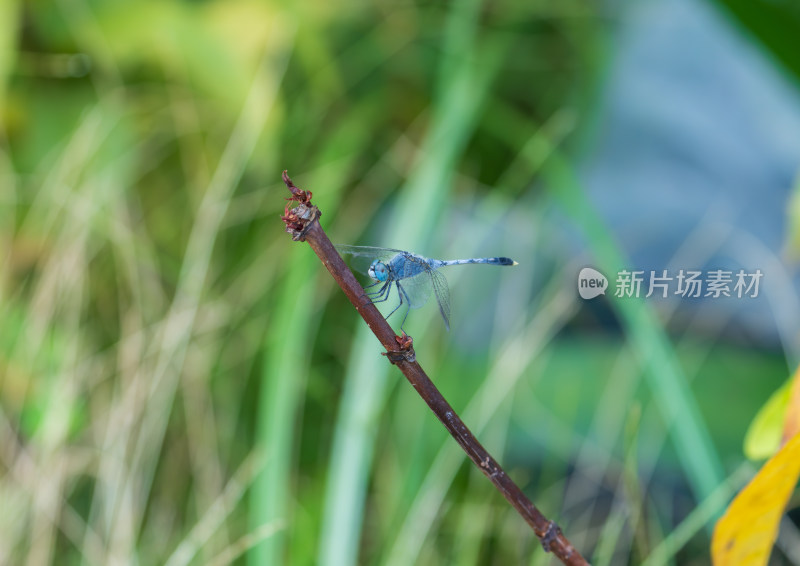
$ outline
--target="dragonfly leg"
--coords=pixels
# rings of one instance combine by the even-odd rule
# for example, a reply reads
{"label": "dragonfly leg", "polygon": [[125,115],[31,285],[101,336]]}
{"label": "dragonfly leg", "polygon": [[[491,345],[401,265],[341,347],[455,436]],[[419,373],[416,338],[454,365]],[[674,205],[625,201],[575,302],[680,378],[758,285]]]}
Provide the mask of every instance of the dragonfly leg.
{"label": "dragonfly leg", "polygon": [[[403,296],[404,292],[399,282],[396,282],[396,286],[398,291],[399,303],[389,314],[384,317],[387,319],[402,306],[403,302]],[[388,300],[388,294],[387,297]]]}
{"label": "dragonfly leg", "polygon": [[369,302],[375,302],[375,300],[380,298],[385,293],[387,289],[387,285],[385,283],[384,286],[376,292],[365,292],[362,296],[366,298]]}
{"label": "dragonfly leg", "polygon": [[407,294],[408,293],[404,290],[398,282],[397,285],[398,289],[398,293],[400,296],[400,304],[394,309],[398,310],[403,303],[403,295],[406,299],[406,312],[400,326],[401,332],[406,333],[403,329],[404,324],[411,309],[411,303],[410,299]]}
{"label": "dragonfly leg", "polygon": [[390,295],[391,285],[391,281],[386,281],[379,291],[371,293],[366,293],[365,296],[367,296],[372,303],[377,303],[386,301]]}

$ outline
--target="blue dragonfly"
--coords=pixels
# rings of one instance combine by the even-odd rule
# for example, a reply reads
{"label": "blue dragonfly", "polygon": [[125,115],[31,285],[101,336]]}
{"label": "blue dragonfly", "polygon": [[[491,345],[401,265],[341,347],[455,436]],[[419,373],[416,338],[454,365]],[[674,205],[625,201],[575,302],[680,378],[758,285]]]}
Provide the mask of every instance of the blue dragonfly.
{"label": "blue dragonfly", "polygon": [[371,302],[378,303],[389,300],[392,288],[396,288],[400,303],[384,318],[388,318],[405,304],[406,311],[400,327],[401,331],[411,309],[419,308],[427,302],[432,292],[436,298],[440,313],[448,331],[450,327],[450,300],[447,281],[438,269],[445,266],[471,264],[482,264],[504,266],[518,265],[516,261],[506,257],[500,257],[445,260],[432,259],[413,253],[397,249],[365,246],[334,245],[338,252],[352,257],[351,265],[355,269],[375,281],[364,290],[381,285],[377,291],[364,293]]}

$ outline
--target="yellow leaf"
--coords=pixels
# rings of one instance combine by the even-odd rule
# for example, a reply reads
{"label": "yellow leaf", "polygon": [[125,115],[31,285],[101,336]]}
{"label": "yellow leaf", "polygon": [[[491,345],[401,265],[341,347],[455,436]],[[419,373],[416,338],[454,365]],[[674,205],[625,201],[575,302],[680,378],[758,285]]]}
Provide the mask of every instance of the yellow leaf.
{"label": "yellow leaf", "polygon": [[745,488],[736,496],[723,517],[716,524],[712,538],[711,550],[713,566],[747,566],[766,565],[778,530],[779,522],[800,475],[800,433],[790,439],[761,469]]}

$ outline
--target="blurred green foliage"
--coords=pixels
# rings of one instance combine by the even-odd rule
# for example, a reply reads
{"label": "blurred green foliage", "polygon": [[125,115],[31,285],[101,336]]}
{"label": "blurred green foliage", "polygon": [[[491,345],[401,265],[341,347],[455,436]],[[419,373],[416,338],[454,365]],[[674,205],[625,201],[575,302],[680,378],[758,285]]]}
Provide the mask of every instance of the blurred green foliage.
{"label": "blurred green foliage", "polygon": [[[548,254],[547,230],[536,222],[553,201],[533,188],[554,155],[561,160],[590,117],[610,49],[610,16],[593,2],[389,3],[133,0],[0,2],[0,251],[0,503],[0,563],[58,564],[107,563],[476,564],[542,563],[548,559],[526,526],[464,457],[412,390],[386,362],[309,248],[289,241],[279,218],[286,201],[279,172],[287,168],[297,184],[313,191],[325,228],[337,242],[415,247],[431,255],[504,254],[521,261],[513,273],[452,275],[454,310],[459,329],[445,336],[433,309],[422,309],[410,321],[421,361],[466,421],[532,498],[585,553],[618,563],[647,555],[693,508],[692,485],[668,436],[635,350],[623,333],[598,337],[576,323],[569,259]],[[786,373],[780,356],[694,341],[687,335],[664,353],[689,379],[723,462],[737,461],[746,421],[730,426],[724,411],[749,412]],[[720,406],[717,375],[740,392],[731,404]],[[688,557],[706,556],[702,531],[682,550]],[[617,534],[599,533],[609,515],[619,520]],[[587,223],[590,238],[600,240],[603,229]]]}
{"label": "blurred green foliage", "polygon": [[722,5],[741,27],[753,35],[769,52],[772,57],[783,65],[796,82],[800,76],[800,54],[796,48],[797,29],[800,25],[800,5],[790,0],[714,0],[713,4]]}

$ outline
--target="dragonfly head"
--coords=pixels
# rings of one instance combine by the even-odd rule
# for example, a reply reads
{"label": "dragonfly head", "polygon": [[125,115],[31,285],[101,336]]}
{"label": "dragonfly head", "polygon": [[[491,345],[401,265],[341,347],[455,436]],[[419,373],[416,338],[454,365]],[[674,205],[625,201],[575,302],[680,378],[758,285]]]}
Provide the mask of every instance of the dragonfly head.
{"label": "dragonfly head", "polygon": [[376,260],[371,263],[367,273],[369,277],[376,281],[382,282],[386,281],[389,273],[387,266],[379,260]]}

